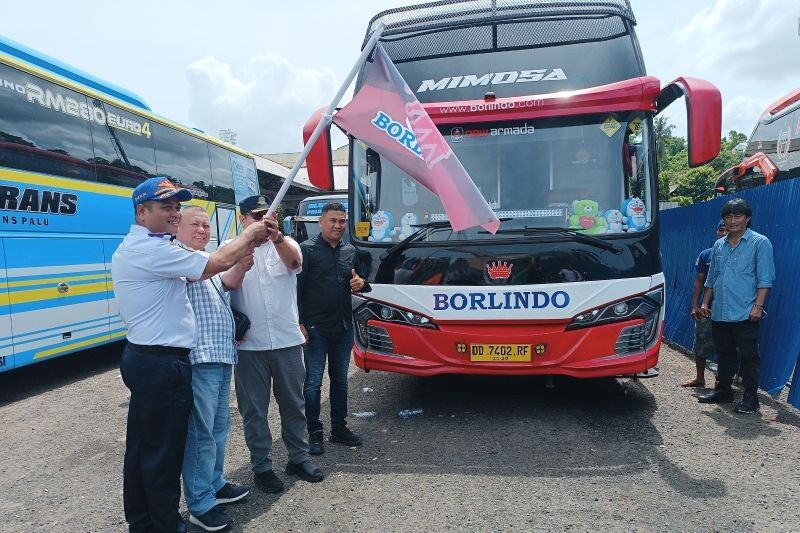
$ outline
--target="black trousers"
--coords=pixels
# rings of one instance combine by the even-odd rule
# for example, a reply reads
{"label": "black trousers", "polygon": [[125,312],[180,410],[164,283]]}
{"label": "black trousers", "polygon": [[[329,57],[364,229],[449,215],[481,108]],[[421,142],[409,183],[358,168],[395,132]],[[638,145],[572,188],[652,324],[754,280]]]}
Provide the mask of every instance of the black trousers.
{"label": "black trousers", "polygon": [[131,532],[159,531],[175,532],[181,519],[178,510],[180,494],[180,481],[189,417],[193,403],[190,361],[186,353],[177,349],[172,353],[146,353],[128,344],[123,352],[120,368],[123,381],[131,392],[127,424],[126,449],[124,459],[124,474],[123,493],[125,516]]}
{"label": "black trousers", "polygon": [[730,387],[737,365],[737,348],[741,357],[741,366],[742,384],[745,389],[757,389],[759,385],[761,357],[758,350],[759,322],[753,322],[746,320],[739,322],[726,322],[712,321],[712,333],[714,344],[718,357],[718,377],[721,386]]}

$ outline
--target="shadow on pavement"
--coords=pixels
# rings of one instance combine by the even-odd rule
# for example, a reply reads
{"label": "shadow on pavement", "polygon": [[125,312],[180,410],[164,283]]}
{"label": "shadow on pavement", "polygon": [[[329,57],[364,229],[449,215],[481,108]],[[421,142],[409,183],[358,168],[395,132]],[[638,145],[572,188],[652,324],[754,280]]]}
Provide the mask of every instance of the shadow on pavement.
{"label": "shadow on pavement", "polygon": [[[359,448],[348,448],[326,443],[326,454],[311,458],[330,476],[340,472],[373,475],[398,474],[554,477],[576,478],[618,476],[648,472],[657,473],[676,491],[690,498],[704,499],[724,497],[727,491],[722,480],[698,478],[671,460],[665,452],[663,439],[651,420],[657,407],[655,398],[645,386],[636,382],[621,383],[614,379],[596,380],[579,380],[555,378],[555,388],[546,388],[544,380],[537,378],[497,378],[454,376],[424,378],[357,373],[350,378],[349,412],[376,411],[376,416],[367,418],[349,417],[349,427],[364,437],[365,445]],[[284,462],[275,458],[275,470],[287,484],[286,491],[277,495],[267,494],[256,488],[246,507],[228,507],[236,519],[233,530],[239,530],[252,520],[268,511],[279,498],[284,497],[296,480],[283,474]],[[423,415],[406,420],[395,416],[402,408],[424,409]],[[231,473],[231,478],[247,483],[253,479],[246,466]],[[329,406],[325,404],[322,410],[327,435]],[[276,441],[275,447],[283,454],[283,444]],[[278,435],[278,428],[272,428],[273,435]],[[362,392],[368,386],[372,392]]]}
{"label": "shadow on pavement", "polygon": [[121,341],[79,352],[66,355],[38,363],[0,373],[0,406],[6,405],[18,401],[49,391],[70,385],[97,374],[119,366],[120,357],[125,343]]}

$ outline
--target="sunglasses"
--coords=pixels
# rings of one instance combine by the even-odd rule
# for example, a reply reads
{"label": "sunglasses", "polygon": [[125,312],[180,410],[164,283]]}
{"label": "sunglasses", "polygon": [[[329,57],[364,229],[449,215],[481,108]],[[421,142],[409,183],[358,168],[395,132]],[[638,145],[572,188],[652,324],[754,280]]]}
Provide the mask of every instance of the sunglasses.
{"label": "sunglasses", "polygon": [[257,212],[252,212],[248,213],[248,217],[249,216],[255,220],[258,221],[262,220],[266,213],[266,211],[261,211]]}

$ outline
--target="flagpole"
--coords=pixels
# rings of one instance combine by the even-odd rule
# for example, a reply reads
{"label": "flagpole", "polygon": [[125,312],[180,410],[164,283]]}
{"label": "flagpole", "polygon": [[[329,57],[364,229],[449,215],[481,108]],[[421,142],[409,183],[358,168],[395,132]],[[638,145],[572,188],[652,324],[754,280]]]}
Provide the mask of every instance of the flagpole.
{"label": "flagpole", "polygon": [[366,62],[369,55],[375,47],[385,28],[384,24],[379,24],[367,42],[358,59],[333,99],[326,112],[322,116],[300,155],[290,171],[283,184],[277,193],[267,212],[267,216],[271,216],[276,210],[315,143],[324,130],[331,124],[334,111],[360,69]]}

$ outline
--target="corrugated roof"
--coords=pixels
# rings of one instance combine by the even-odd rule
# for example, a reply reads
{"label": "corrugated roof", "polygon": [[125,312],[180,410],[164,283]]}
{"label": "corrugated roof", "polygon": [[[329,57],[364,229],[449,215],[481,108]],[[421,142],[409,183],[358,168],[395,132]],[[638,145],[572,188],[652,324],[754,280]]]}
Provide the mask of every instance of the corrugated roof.
{"label": "corrugated roof", "polygon": [[[295,163],[301,152],[288,153],[260,154],[255,156],[258,169],[285,178]],[[347,191],[348,177],[349,145],[345,145],[332,151],[334,179],[334,191]],[[304,187],[308,187],[319,190],[311,184],[304,161],[294,181]]]}
{"label": "corrugated roof", "polygon": [[[285,167],[291,169],[301,152],[293,152],[290,153],[259,154],[260,157],[268,159]],[[349,145],[345,145],[332,151],[333,166],[347,166],[349,159]],[[304,163],[302,168],[306,168]]]}

